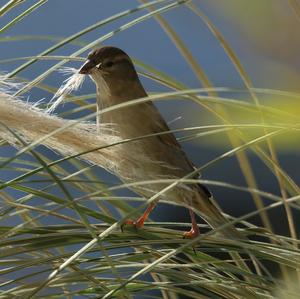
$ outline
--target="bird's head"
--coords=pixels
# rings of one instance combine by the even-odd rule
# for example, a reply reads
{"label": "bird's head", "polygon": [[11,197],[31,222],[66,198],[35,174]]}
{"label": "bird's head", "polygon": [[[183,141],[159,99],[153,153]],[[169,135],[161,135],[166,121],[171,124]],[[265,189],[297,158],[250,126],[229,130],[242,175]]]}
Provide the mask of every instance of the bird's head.
{"label": "bird's head", "polygon": [[146,95],[144,90],[139,80],[137,73],[129,56],[122,50],[118,48],[110,46],[106,46],[94,50],[88,54],[87,60],[80,69],[78,73],[89,75],[95,83],[97,87],[97,92],[101,98],[107,98],[110,102],[114,101],[117,102],[142,97]]}
{"label": "bird's head", "polygon": [[124,80],[124,81],[136,79],[137,75],[135,69],[131,60],[129,56],[122,50],[118,48],[109,46],[105,46],[94,50],[88,54],[87,60],[80,69],[79,72],[81,74],[89,74],[96,82],[99,75],[106,80]]}

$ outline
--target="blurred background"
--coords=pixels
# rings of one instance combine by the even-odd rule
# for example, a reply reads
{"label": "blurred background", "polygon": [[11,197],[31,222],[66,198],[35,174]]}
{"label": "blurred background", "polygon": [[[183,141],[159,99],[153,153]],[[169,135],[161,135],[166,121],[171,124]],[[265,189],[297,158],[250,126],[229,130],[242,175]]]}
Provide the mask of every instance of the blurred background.
{"label": "blurred background", "polygon": [[[243,1],[229,0],[223,2],[213,1],[194,1],[194,7],[208,18],[230,46],[242,64],[254,87],[299,92],[299,70],[300,64],[298,51],[300,42],[299,29],[300,19],[293,8],[287,1],[275,0],[264,0]],[[69,36],[93,24],[125,10],[133,9],[142,3],[137,1],[129,1],[63,0],[53,0],[47,2],[15,25],[1,32],[1,71],[9,73],[25,62],[20,60],[6,62],[6,60],[22,57],[38,55],[61,39]],[[235,67],[217,38],[199,16],[187,6],[181,5],[162,14],[165,22],[170,25],[202,68],[212,86],[247,90]],[[141,61],[165,73],[191,88],[195,88],[203,86],[170,37],[155,18],[150,18],[103,41],[103,45],[113,45],[123,49],[136,60]],[[207,110],[189,101],[175,100],[157,104],[172,128],[210,124],[219,122]],[[189,156],[198,167],[232,147],[224,133],[196,138],[182,143]],[[227,213],[237,216],[253,210],[253,203],[248,194],[222,188],[211,187],[218,202]],[[97,39],[145,12],[142,10],[92,31],[51,53],[50,55],[70,55],[82,45]],[[216,164],[203,173],[204,179],[225,181],[239,185],[247,185],[235,157],[231,157]],[[281,165],[295,181],[299,183],[299,135],[292,135],[288,142],[278,142],[279,158]],[[249,156],[259,189],[278,194],[278,185],[275,177],[257,157],[248,151]],[[179,208],[168,208],[168,213],[162,204],[152,215],[153,219],[173,221],[188,221],[188,213]],[[53,61],[38,61],[16,75],[29,80],[33,79],[53,65]],[[26,1],[3,16],[0,21],[2,28],[18,15],[32,5],[31,1]],[[258,95],[259,100],[272,106],[289,108],[290,102],[274,95]],[[60,86],[65,77],[56,71],[43,81],[54,89]],[[29,102],[41,99],[49,100],[53,95],[35,87],[30,92]],[[149,93],[168,90],[148,79],[142,77],[143,83]],[[78,94],[94,93],[94,85],[87,79]],[[286,231],[285,216],[281,221],[272,223],[280,234]],[[225,97],[249,100],[248,93],[226,93]],[[103,178],[114,185],[116,179],[103,172]],[[270,212],[277,220],[283,211],[279,209]],[[238,115],[236,121],[245,120],[249,115]],[[68,66],[79,67],[80,63],[70,62]],[[1,155],[7,155],[7,149],[2,149]],[[5,180],[6,172],[0,175]],[[3,6],[6,1],[0,1]],[[85,52],[81,57],[87,57]]]}

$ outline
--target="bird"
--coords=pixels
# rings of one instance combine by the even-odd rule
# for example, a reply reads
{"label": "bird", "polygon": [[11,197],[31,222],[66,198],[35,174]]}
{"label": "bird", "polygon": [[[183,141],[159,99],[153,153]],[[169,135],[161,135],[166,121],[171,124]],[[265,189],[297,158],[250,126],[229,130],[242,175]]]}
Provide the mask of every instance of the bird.
{"label": "bird", "polygon": [[[149,198],[166,187],[168,183],[159,182],[160,179],[181,179],[196,171],[195,167],[186,154],[157,108],[152,101],[148,101],[102,113],[97,122],[111,124],[114,128],[113,132],[122,139],[133,139],[133,141],[121,144],[120,155],[117,170],[117,175],[124,183],[132,183],[140,181],[148,181],[158,180],[159,183],[132,184],[131,190],[144,198]],[[132,60],[122,49],[111,46],[104,46],[94,50],[88,54],[87,59],[78,71],[80,74],[89,75],[96,85],[97,109],[101,110],[112,106],[148,96],[140,80]],[[211,191],[204,185],[199,183],[189,184],[181,182],[160,196],[165,200],[181,204],[188,207],[191,220],[191,229],[183,234],[184,238],[195,238],[201,234],[196,220],[195,211],[213,228],[228,224],[221,230],[223,235],[229,238],[240,238],[240,234],[236,228],[228,222],[220,209],[215,203]],[[150,204],[142,215],[136,220],[126,219],[125,224],[134,226],[138,228],[142,228],[149,215],[157,204],[157,200]],[[127,160],[128,155],[139,156],[141,161],[123,164],[122,160]],[[192,175],[192,179],[199,179],[199,173]]]}

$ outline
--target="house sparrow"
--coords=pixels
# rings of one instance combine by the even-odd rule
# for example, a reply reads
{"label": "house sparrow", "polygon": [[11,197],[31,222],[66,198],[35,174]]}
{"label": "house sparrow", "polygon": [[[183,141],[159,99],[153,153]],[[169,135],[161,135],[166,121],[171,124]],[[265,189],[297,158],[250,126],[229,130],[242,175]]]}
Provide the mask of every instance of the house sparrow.
{"label": "house sparrow", "polygon": [[[180,145],[172,133],[144,138],[121,144],[120,159],[116,173],[123,182],[130,183],[141,181],[167,179],[179,179],[194,171],[194,166],[187,157]],[[89,75],[96,84],[97,94],[97,108],[101,109],[139,98],[148,97],[139,79],[134,66],[129,56],[119,48],[107,46],[95,50],[89,53],[87,60],[78,72]],[[149,101],[101,114],[101,123],[113,124],[115,133],[123,139],[128,139],[161,132],[169,131],[169,127],[153,103]],[[190,206],[189,210],[191,218],[192,226],[189,232],[184,233],[185,237],[193,238],[200,234],[193,210],[198,211],[201,216],[213,229],[228,222],[211,200],[212,196],[208,188],[201,184],[189,184],[181,183],[161,196],[165,199]],[[168,185],[167,183],[151,183],[144,185],[139,185],[132,187],[133,191],[147,199],[160,191]],[[150,204],[146,211],[137,221],[127,220],[126,223],[134,225],[138,228],[142,227],[148,216],[155,206],[156,202]],[[131,165],[122,163],[122,157],[128,157],[128,155],[139,155],[141,158],[138,164],[134,161]],[[238,237],[238,231],[232,226],[227,226],[221,233],[228,237]],[[197,179],[198,175],[193,177]]]}

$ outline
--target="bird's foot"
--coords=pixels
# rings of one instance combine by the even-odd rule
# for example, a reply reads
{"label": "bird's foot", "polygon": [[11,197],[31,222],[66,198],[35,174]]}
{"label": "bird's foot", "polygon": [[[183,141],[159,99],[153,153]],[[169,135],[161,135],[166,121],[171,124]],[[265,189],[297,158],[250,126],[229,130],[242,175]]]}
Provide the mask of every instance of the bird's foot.
{"label": "bird's foot", "polygon": [[124,222],[121,226],[121,230],[123,233],[123,229],[125,225],[129,225],[133,226],[137,229],[139,229],[143,227],[145,222],[147,219],[149,215],[156,205],[156,202],[153,202],[148,206],[146,210],[140,218],[137,219],[139,220],[134,221],[130,219],[125,220]]}
{"label": "bird's foot", "polygon": [[192,239],[198,237],[200,235],[200,231],[198,227],[198,226],[196,227],[192,227],[190,231],[186,232],[183,234],[183,238],[187,238]]}
{"label": "bird's foot", "polygon": [[129,219],[125,220],[123,224],[121,226],[121,230],[123,233],[124,229],[124,226],[128,225],[132,226],[136,229],[139,229],[143,227],[144,225],[144,223],[145,219],[140,218],[136,221]]}

